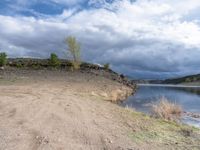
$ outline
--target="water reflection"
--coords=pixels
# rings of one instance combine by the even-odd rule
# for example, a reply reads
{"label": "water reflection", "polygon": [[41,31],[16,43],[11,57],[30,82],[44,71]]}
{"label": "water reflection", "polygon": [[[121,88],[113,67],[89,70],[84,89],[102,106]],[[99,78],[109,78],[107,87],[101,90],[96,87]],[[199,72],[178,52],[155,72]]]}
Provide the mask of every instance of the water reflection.
{"label": "water reflection", "polygon": [[[190,88],[192,87],[188,88],[184,87],[180,87],[178,88],[174,88],[174,90],[180,90],[190,93],[198,95],[200,95],[200,87],[198,87]],[[172,88],[173,88],[173,87],[172,86]]]}
{"label": "water reflection", "polygon": [[[183,110],[187,112],[200,113],[200,87],[177,87],[169,86],[171,87],[159,86],[150,86],[140,85],[137,92],[134,96],[129,97],[126,101],[124,101],[122,105],[124,106],[128,105],[130,107],[134,107],[136,110],[148,113],[151,111],[151,107],[152,103],[159,101],[160,97],[165,97],[170,100],[170,101],[178,104],[182,106]],[[184,116],[183,120],[184,122],[189,123],[195,122],[195,125],[200,127],[200,120]]]}

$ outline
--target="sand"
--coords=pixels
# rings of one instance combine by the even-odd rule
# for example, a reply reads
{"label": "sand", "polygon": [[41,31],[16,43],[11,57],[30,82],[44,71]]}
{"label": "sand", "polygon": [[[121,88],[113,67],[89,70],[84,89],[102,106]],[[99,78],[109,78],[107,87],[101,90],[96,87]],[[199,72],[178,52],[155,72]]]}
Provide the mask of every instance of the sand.
{"label": "sand", "polygon": [[1,77],[0,90],[0,150],[79,150],[77,149],[87,150],[120,149],[133,149],[137,146],[127,136],[128,129],[121,120],[119,113],[118,107],[108,101],[110,92],[124,88],[130,89],[129,88],[108,79],[92,75],[77,73],[68,73],[63,72],[59,73],[55,72],[41,73],[33,72],[28,74],[14,75],[9,75]]}

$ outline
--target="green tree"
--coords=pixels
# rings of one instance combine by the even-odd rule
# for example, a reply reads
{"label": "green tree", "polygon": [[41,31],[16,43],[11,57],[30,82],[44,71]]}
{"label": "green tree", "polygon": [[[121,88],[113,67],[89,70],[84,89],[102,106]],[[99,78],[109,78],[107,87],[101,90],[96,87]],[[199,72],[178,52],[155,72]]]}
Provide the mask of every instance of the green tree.
{"label": "green tree", "polygon": [[56,67],[60,66],[61,63],[58,57],[55,53],[51,53],[49,63],[52,67]]}
{"label": "green tree", "polygon": [[5,52],[1,52],[3,53],[0,53],[0,66],[5,66],[7,63],[7,54]]}
{"label": "green tree", "polygon": [[110,68],[110,64],[109,63],[105,63],[107,64],[104,64],[104,68],[107,70],[111,69]]}
{"label": "green tree", "polygon": [[75,37],[71,36],[70,36],[66,38],[66,43],[68,46],[68,50],[70,53],[72,57],[73,58],[72,63],[74,69],[79,69],[81,64],[80,51],[80,43],[78,43]]}

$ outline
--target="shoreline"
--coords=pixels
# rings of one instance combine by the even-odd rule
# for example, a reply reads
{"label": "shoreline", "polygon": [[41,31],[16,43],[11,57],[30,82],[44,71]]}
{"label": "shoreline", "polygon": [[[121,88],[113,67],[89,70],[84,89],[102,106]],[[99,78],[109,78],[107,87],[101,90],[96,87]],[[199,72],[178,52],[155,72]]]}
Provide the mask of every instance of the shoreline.
{"label": "shoreline", "polygon": [[40,149],[44,150],[59,149],[91,149],[124,150],[128,149],[149,150],[157,149],[162,150],[174,148],[189,148],[198,149],[200,144],[200,130],[188,126],[153,118],[141,113],[122,107],[110,102],[116,100],[123,99],[130,95],[133,91],[130,87],[109,78],[92,73],[77,71],[76,72],[53,70],[27,70],[19,69],[14,71],[3,73],[0,71],[1,76],[0,81],[0,136],[0,149],[5,149],[10,150],[14,148],[15,150]]}
{"label": "shoreline", "polygon": [[[200,128],[200,112],[195,111],[183,110],[181,117],[181,122],[186,124],[192,126],[199,128]],[[176,89],[177,88],[188,88],[199,89],[200,87],[200,86],[194,86],[180,85],[164,84],[138,84],[138,86],[145,87],[153,87],[172,88]],[[147,111],[143,113],[149,114],[149,111]],[[177,105],[179,105],[178,103]],[[181,107],[181,104],[180,105]]]}

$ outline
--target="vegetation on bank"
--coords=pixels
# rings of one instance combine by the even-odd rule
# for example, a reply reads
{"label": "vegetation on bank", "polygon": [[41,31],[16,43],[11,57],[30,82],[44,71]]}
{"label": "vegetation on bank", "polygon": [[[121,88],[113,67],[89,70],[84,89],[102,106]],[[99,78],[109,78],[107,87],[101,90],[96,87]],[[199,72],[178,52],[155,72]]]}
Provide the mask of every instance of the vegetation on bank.
{"label": "vegetation on bank", "polygon": [[[142,113],[134,111],[131,107],[131,109],[127,108],[129,109],[125,109],[124,117],[128,117],[127,120],[132,120],[132,123],[131,121],[127,121],[128,126],[132,127],[132,132],[127,133],[128,135],[132,140],[140,145],[152,146],[156,148],[154,149],[181,149],[179,150],[186,149],[199,150],[200,148],[200,129],[186,125],[164,119],[151,117]],[[162,148],[158,147],[162,145],[163,146]]]}
{"label": "vegetation on bank", "polygon": [[[200,129],[180,123],[179,119],[180,119],[182,111],[182,108],[178,105],[169,101],[169,100],[164,97],[162,97],[159,102],[153,105],[152,107],[153,111],[153,115],[151,116],[138,112],[131,108],[125,108],[126,112],[124,115],[129,118],[126,119],[134,121],[132,122],[128,121],[127,124],[132,128],[132,132],[127,134],[129,135],[129,136],[132,140],[140,145],[144,145],[145,149],[145,143],[147,147],[151,145],[155,146],[155,149],[186,149],[199,150],[200,148]],[[163,146],[162,148],[158,147],[162,145]],[[141,149],[143,149],[142,146]]]}
{"label": "vegetation on bank", "polygon": [[153,104],[152,109],[153,116],[157,118],[160,118],[171,121],[175,121],[179,120],[183,111],[181,107],[181,106],[178,105],[169,101],[167,98],[163,97],[159,100],[159,102],[155,104]]}

